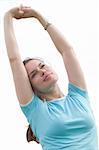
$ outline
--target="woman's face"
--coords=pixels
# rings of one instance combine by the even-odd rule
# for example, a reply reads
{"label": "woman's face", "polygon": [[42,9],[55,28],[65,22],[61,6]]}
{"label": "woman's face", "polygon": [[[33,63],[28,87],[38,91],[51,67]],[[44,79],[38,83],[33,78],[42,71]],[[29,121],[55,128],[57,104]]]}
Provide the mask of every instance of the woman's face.
{"label": "woman's face", "polygon": [[58,77],[56,73],[50,66],[39,60],[31,60],[25,65],[29,78],[35,92],[36,89],[36,93],[38,90],[38,92],[45,93],[49,92],[51,88],[55,85],[58,79]]}

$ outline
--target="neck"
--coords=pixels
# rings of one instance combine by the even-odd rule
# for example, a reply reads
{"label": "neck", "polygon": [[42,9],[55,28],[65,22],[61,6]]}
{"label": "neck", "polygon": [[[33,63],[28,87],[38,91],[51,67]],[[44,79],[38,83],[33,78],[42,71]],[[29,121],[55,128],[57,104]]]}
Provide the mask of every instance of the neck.
{"label": "neck", "polygon": [[58,85],[57,85],[48,93],[44,93],[40,95],[42,96],[40,96],[42,100],[46,100],[44,99],[48,100],[51,100],[63,97],[64,95],[61,91]]}

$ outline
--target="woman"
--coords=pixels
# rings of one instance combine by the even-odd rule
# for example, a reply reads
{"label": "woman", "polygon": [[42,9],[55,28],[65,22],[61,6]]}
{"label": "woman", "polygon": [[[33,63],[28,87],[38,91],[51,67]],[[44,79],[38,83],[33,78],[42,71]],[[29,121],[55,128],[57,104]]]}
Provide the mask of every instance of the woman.
{"label": "woman", "polygon": [[[95,122],[92,111],[90,105],[85,79],[81,68],[74,51],[72,47],[56,28],[56,27],[51,24],[37,11],[29,7],[22,6],[19,8],[17,7],[10,10],[5,14],[4,21],[5,41],[10,64],[12,69],[13,76],[17,95],[21,108],[27,119],[29,123],[29,127],[27,133],[28,142],[32,140],[36,141],[42,145],[43,150],[61,150],[59,149],[66,150],[98,150],[97,141],[97,136]],[[30,18],[28,17],[36,18],[41,24],[50,36],[58,51],[61,55],[63,59],[67,74],[68,78],[68,94],[64,95],[57,83],[58,77],[55,71],[43,61],[37,58],[31,58],[22,62],[21,57],[19,53],[19,49],[16,41],[13,29],[13,18],[19,19],[24,18]]]}

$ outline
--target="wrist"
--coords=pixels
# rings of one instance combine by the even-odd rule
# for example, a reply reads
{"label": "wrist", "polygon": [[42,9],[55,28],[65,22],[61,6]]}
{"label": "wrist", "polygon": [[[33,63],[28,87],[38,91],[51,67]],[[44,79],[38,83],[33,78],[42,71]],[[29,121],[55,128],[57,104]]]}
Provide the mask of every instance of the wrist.
{"label": "wrist", "polygon": [[47,22],[46,26],[44,28],[46,31],[48,28],[51,24],[52,23]]}
{"label": "wrist", "polygon": [[39,13],[37,11],[33,10],[32,9],[31,16],[32,17],[33,17],[37,19],[39,18]]}
{"label": "wrist", "polygon": [[45,30],[47,29],[48,24],[49,24],[47,19],[40,14],[38,12],[36,17],[40,23],[41,23]]}
{"label": "wrist", "polygon": [[4,16],[4,21],[7,25],[12,22],[12,18],[13,19],[11,14],[8,12],[6,12]]}
{"label": "wrist", "polygon": [[5,17],[9,18],[13,18],[13,16],[11,12],[9,11],[5,13]]}

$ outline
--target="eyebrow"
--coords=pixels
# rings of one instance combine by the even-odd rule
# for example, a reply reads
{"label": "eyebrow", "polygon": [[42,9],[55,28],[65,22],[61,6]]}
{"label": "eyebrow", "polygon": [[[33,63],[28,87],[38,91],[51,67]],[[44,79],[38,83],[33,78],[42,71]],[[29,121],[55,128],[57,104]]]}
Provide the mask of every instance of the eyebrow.
{"label": "eyebrow", "polygon": [[[35,68],[33,71],[29,73],[29,75],[33,74],[36,70]],[[38,67],[43,63],[39,63],[37,67]]]}

